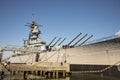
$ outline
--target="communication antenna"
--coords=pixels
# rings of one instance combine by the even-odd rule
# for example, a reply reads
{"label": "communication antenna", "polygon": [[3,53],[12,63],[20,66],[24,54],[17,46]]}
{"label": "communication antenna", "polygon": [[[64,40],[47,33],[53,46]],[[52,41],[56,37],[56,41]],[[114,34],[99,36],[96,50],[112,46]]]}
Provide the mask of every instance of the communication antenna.
{"label": "communication antenna", "polygon": [[35,15],[36,14],[32,13],[32,20],[35,21]]}

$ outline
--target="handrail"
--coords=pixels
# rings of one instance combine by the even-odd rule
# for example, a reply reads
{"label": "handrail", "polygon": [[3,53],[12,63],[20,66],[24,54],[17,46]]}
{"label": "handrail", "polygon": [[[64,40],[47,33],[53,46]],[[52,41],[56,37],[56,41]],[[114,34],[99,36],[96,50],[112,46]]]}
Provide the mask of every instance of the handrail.
{"label": "handrail", "polygon": [[86,43],[85,46],[87,44],[96,43],[104,41],[113,39],[118,38],[120,37],[120,35],[111,35],[113,36],[106,37],[99,39],[94,40]]}

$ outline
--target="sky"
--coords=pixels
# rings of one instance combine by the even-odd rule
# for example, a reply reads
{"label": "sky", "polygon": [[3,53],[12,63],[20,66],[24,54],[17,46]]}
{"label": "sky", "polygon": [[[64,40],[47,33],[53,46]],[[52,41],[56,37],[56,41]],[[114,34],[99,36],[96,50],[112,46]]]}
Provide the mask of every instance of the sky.
{"label": "sky", "polygon": [[55,36],[59,38],[60,37],[64,38],[66,37],[67,39],[65,43],[69,42],[73,37],[81,32],[81,33],[86,34],[93,35],[92,39],[91,40],[99,39],[105,37],[107,37],[113,35],[120,30],[120,0],[0,0],[0,46],[13,45],[23,45],[23,40],[24,40],[28,39],[29,29],[29,27],[25,26],[27,23],[31,23],[33,18],[33,15],[31,14],[34,14],[34,18],[37,23],[42,25],[42,27],[40,29],[42,33],[40,36],[47,44],[52,40]]}

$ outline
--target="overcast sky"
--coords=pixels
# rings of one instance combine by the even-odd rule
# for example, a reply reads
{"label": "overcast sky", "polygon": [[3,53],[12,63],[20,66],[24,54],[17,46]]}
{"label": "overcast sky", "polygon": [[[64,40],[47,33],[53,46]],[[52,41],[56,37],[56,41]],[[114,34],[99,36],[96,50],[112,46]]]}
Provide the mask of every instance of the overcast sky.
{"label": "overcast sky", "polygon": [[33,15],[32,17],[33,12],[35,15],[35,19],[37,23],[43,25],[41,28],[41,31],[42,33],[40,37],[48,43],[56,36],[59,38],[60,37],[64,38],[65,37],[67,38],[66,42],[71,40],[73,37],[81,32],[83,33],[83,35],[87,33],[90,35],[94,35],[92,39],[91,40],[97,39],[113,35],[120,30],[120,0],[0,0],[0,46],[9,45],[22,45],[24,40],[28,38],[29,31],[29,27],[25,26],[27,23],[31,23]]}

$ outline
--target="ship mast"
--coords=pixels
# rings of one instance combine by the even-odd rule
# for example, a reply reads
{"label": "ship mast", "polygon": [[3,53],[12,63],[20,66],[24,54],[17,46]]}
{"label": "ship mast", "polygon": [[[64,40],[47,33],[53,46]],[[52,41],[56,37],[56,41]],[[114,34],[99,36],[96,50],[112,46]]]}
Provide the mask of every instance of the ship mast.
{"label": "ship mast", "polygon": [[[28,37],[28,40],[26,40],[24,41],[24,45],[25,47],[31,47],[32,48],[32,47],[35,48],[35,47],[38,47],[40,49],[40,51],[43,51],[46,50],[46,44],[45,41],[43,41],[41,38],[39,38],[40,33],[41,34],[41,32],[40,29],[39,29],[40,25],[37,24],[33,17],[32,23],[29,25],[29,28],[30,28],[29,37]],[[39,61],[39,55],[40,53],[36,53],[35,61],[37,62]],[[33,16],[34,17],[34,16]]]}
{"label": "ship mast", "polygon": [[45,41],[44,41],[40,38],[39,37],[40,33],[41,34],[40,28],[39,30],[40,25],[38,25],[34,19],[33,19],[31,24],[29,26],[30,30],[28,40],[26,40],[24,41],[24,45],[28,47],[39,47],[43,45],[46,45]]}

